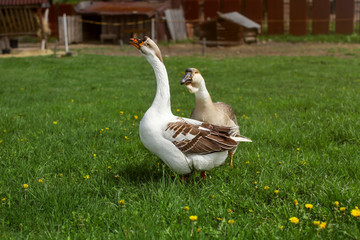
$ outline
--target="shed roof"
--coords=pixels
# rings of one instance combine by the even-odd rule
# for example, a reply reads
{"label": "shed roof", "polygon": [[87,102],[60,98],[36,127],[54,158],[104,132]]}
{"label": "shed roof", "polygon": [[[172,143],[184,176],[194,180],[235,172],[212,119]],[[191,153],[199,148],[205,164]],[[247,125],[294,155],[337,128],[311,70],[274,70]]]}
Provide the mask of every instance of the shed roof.
{"label": "shed roof", "polygon": [[250,29],[253,28],[258,29],[259,32],[261,27],[261,26],[255,22],[248,18],[237,12],[231,12],[227,13],[218,13],[221,18],[231,21],[239,25]]}
{"label": "shed roof", "polygon": [[49,0],[0,0],[0,6],[6,6],[23,5],[37,5],[48,6],[50,5]]}
{"label": "shed roof", "polygon": [[109,15],[146,15],[150,17],[154,16],[156,12],[160,12],[165,10],[169,8],[170,6],[168,2],[162,3],[137,2],[136,2],[80,2],[75,8],[75,12],[82,14],[86,14]]}

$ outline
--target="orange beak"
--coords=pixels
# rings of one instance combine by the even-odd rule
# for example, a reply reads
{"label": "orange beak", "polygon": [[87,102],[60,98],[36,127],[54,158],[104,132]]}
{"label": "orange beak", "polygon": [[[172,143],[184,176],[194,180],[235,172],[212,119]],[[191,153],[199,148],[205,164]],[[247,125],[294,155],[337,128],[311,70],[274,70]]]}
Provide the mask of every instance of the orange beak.
{"label": "orange beak", "polygon": [[132,38],[131,38],[129,42],[130,44],[134,46],[138,49],[140,49],[140,48],[144,43],[145,42],[140,39]]}

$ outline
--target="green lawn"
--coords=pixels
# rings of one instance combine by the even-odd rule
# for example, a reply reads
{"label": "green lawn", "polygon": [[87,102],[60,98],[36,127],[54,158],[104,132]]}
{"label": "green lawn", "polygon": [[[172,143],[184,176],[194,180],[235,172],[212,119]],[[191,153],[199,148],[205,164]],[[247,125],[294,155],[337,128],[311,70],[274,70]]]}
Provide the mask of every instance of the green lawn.
{"label": "green lawn", "polygon": [[[0,59],[0,239],[215,239],[360,239],[360,219],[351,215],[351,210],[360,205],[360,66],[360,58],[358,54],[343,58],[321,57],[263,57],[214,59],[202,57],[182,58],[164,58],[170,80],[173,112],[181,116],[189,117],[195,100],[179,82],[186,68],[195,67],[201,71],[214,101],[223,101],[232,105],[237,114],[241,133],[252,139],[254,143],[242,143],[236,152],[233,169],[226,164],[209,172],[206,181],[195,174],[185,184],[153,155],[144,148],[138,136],[139,121],[152,102],[155,92],[155,77],[152,69],[144,57],[117,57],[80,54],[76,57],[61,58],[43,57]],[[313,221],[327,222],[324,230],[314,225]],[[290,217],[298,217],[299,223],[290,223]],[[313,204],[313,209],[307,209],[304,204]],[[197,221],[191,221],[189,216],[197,216]]]}

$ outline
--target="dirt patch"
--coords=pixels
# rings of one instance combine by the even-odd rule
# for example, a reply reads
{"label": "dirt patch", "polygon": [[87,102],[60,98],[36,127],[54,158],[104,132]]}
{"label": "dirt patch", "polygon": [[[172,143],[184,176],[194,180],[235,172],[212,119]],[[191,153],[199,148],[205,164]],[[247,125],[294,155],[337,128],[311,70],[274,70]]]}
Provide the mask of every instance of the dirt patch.
{"label": "dirt patch", "polygon": [[[290,43],[268,42],[264,42],[262,43],[247,45],[246,44],[229,47],[207,47],[205,50],[205,56],[224,58],[222,57],[241,57],[264,56],[324,56],[347,57],[360,56],[360,44],[334,43]],[[126,45],[122,48],[118,45],[84,44],[74,44],[69,47],[70,51],[74,51],[83,54],[93,54],[119,56],[139,56],[139,52],[130,45]],[[199,44],[172,44],[168,45],[161,45],[159,46],[164,56],[202,56],[203,52],[202,46]],[[20,44],[19,49],[13,49],[11,54],[2,54],[0,57],[24,57],[55,54],[53,53],[54,45],[49,43],[48,50],[42,51],[41,52],[39,44]],[[64,48],[63,46],[58,46],[57,51],[63,54]]]}

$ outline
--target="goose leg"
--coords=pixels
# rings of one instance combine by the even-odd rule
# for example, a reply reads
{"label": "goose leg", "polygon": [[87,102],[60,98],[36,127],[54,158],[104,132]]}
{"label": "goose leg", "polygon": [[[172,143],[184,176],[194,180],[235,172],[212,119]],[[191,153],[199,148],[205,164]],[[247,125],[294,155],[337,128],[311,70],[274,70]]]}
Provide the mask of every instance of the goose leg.
{"label": "goose leg", "polygon": [[230,165],[228,166],[233,167],[233,155],[234,155],[232,151],[228,151],[228,156],[230,156]]}
{"label": "goose leg", "polygon": [[206,171],[201,171],[200,176],[202,177],[200,178],[206,179]]}

